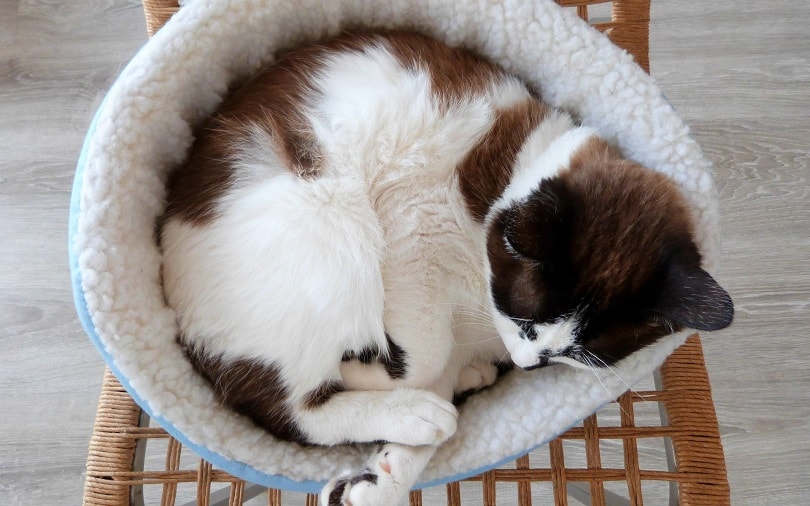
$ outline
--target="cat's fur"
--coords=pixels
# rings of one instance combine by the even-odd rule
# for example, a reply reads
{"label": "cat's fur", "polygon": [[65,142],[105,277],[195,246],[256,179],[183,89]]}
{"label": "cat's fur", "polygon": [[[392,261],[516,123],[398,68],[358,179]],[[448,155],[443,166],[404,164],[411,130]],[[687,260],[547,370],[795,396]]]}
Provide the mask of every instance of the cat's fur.
{"label": "cat's fur", "polygon": [[730,324],[733,306],[726,292],[701,268],[688,207],[672,180],[625,159],[589,127],[579,126],[566,114],[546,106],[518,80],[471,54],[414,34],[390,32],[348,35],[289,53],[236,90],[200,131],[187,161],[170,179],[167,209],[160,225],[166,299],[177,312],[182,343],[197,370],[208,379],[223,401],[279,437],[308,444],[385,441],[359,474],[330,482],[321,496],[325,504],[390,504],[393,498],[404,499],[437,445],[453,434],[457,417],[452,395],[488,386],[496,379],[496,363],[510,361],[526,369],[557,363],[583,368],[609,365],[679,328],[718,329]]}

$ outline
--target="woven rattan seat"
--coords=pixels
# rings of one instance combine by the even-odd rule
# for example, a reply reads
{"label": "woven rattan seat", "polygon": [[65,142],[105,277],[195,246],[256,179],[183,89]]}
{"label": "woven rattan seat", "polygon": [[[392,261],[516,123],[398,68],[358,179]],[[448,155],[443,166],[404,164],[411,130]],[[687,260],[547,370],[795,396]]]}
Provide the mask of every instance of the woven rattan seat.
{"label": "woven rattan seat", "polygon": [[[511,464],[437,489],[411,492],[411,505],[432,504],[514,504],[525,506],[536,504],[568,504],[569,498],[596,505],[615,504],[643,505],[647,490],[656,490],[653,496],[686,505],[729,504],[729,489],[719,431],[699,337],[693,334],[660,368],[650,389],[631,391],[536,451],[519,458]],[[108,369],[105,374],[88,455],[84,505],[171,504],[221,504],[317,505],[317,496],[259,488],[218,469],[190,452],[158,426],[151,426],[148,418]],[[650,0],[556,0],[561,5],[577,9],[579,15],[607,33],[615,43],[627,49],[644,69],[649,71],[648,46]],[[143,0],[149,34],[153,33],[178,9],[176,0]],[[591,16],[596,4],[612,4],[604,20]],[[650,460],[652,442],[660,443],[661,450],[651,453],[666,457]]]}

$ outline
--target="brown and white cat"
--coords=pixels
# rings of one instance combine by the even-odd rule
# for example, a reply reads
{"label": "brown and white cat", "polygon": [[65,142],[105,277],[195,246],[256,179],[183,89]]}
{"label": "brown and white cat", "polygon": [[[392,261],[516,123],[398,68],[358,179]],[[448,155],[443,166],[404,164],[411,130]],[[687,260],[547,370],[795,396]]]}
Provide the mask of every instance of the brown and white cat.
{"label": "brown and white cat", "polygon": [[409,32],[348,34],[289,53],[235,90],[199,132],[187,162],[171,176],[166,213],[160,223],[165,293],[179,320],[181,342],[195,366],[227,404],[279,437],[303,443],[324,445],[384,441],[364,470],[329,482],[322,494],[323,504],[377,505],[403,501],[436,448],[456,431],[454,394],[487,386],[495,380],[499,361],[529,369],[558,363],[584,368],[607,366],[681,328],[713,330],[730,325],[734,308],[728,294],[702,269],[688,206],[673,181],[626,159],[592,130],[546,105],[520,81],[472,54]]}

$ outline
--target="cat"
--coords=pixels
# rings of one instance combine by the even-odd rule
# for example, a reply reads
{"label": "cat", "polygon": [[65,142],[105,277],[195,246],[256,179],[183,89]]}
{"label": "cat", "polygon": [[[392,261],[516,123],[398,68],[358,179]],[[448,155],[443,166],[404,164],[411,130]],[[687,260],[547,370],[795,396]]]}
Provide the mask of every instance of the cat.
{"label": "cat", "polygon": [[542,102],[537,93],[493,63],[414,32],[380,31],[346,34],[287,53],[233,90],[197,135],[186,162],[170,176],[166,211],[159,221],[165,296],[179,319],[179,340],[196,370],[208,380],[223,402],[280,438],[305,444],[333,445],[351,442],[380,442],[364,470],[329,482],[320,495],[323,505],[372,505],[402,502],[438,446],[453,434],[458,420],[452,397],[492,385],[504,363],[527,369],[559,364],[580,368],[605,367],[679,329],[718,330],[732,323],[733,305],[728,293],[702,268],[688,205],[673,180],[628,160],[593,129]]}

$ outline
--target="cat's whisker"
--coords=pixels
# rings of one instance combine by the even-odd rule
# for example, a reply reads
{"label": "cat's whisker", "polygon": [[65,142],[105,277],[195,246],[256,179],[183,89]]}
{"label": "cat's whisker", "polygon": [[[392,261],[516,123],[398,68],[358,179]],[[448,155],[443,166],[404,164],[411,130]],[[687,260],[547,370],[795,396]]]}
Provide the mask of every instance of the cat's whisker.
{"label": "cat's whisker", "polygon": [[493,320],[482,315],[466,314],[456,315],[458,320],[468,320],[477,322],[492,327],[494,326]]}
{"label": "cat's whisker", "polygon": [[492,313],[484,307],[477,307],[460,304],[456,302],[445,302],[443,303],[436,303],[436,305],[445,306],[452,306],[456,314],[467,316],[479,317],[484,320],[491,322],[492,320]]}
{"label": "cat's whisker", "polygon": [[468,318],[476,321],[489,322],[491,325],[493,321],[491,315],[479,313],[460,311],[454,313],[455,318]]}
{"label": "cat's whisker", "polygon": [[456,322],[450,327],[454,330],[456,330],[464,327],[486,331],[491,331],[492,329],[491,325],[488,325],[484,322],[479,322],[468,321],[464,322]]}
{"label": "cat's whisker", "polygon": [[[598,372],[598,369],[603,369],[603,367],[599,367],[591,361],[591,357],[595,358],[604,364],[604,361],[592,353],[586,350],[589,355],[582,355],[582,358],[597,380],[608,394],[612,396],[612,393],[601,378]],[[620,410],[626,417],[631,415],[619,403],[618,405]]]}
{"label": "cat's whisker", "polygon": [[588,369],[592,372],[594,376],[603,388],[609,395],[611,392],[602,380],[597,370],[597,368],[593,362],[591,362],[590,358],[586,356],[583,356],[584,363],[588,366]]}
{"label": "cat's whisker", "polygon": [[459,314],[473,316],[478,316],[485,319],[492,320],[492,314],[488,311],[483,310],[474,308],[466,307],[460,307],[456,306],[454,313]]}
{"label": "cat's whisker", "polygon": [[495,341],[500,339],[500,337],[496,335],[496,336],[489,338],[470,342],[460,343],[456,343],[455,346],[458,347],[471,346],[489,342]]}
{"label": "cat's whisker", "polygon": [[459,312],[455,314],[458,317],[462,317],[471,319],[477,321],[489,323],[491,326],[493,322],[491,316],[480,314]]}
{"label": "cat's whisker", "polygon": [[585,350],[587,354],[600,362],[602,366],[601,368],[608,370],[611,373],[623,384],[626,386],[628,390],[640,398],[645,398],[629,384],[629,382],[616,372],[615,368],[609,365],[602,359],[589,350]]}

